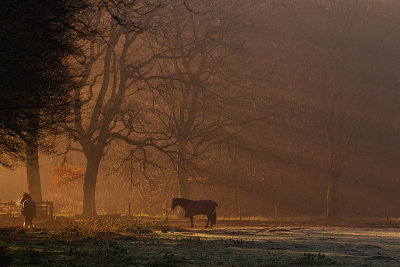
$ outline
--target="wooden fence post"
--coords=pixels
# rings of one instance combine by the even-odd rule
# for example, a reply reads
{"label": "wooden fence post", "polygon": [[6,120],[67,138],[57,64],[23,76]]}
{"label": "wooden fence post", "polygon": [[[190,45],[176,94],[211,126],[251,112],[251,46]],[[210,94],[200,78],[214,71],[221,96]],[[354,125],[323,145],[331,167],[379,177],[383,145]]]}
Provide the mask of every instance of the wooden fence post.
{"label": "wooden fence post", "polygon": [[49,202],[49,211],[48,215],[50,219],[53,219],[54,211],[54,204],[53,202]]}

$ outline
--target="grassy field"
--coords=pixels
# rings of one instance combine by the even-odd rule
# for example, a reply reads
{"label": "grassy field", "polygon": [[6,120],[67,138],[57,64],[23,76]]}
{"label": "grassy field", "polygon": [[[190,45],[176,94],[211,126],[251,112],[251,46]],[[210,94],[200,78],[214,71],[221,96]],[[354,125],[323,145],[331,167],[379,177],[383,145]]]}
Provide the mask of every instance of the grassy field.
{"label": "grassy field", "polygon": [[265,220],[219,220],[215,229],[202,229],[205,223],[203,219],[194,221],[196,228],[190,229],[189,222],[175,220],[167,221],[126,218],[106,218],[87,220],[63,217],[50,221],[37,221],[35,229],[22,229],[20,219],[0,221],[0,266],[22,266],[31,265],[54,266],[218,266],[297,266],[301,265],[376,266],[400,266],[400,229],[394,219],[389,225],[385,220],[366,220],[350,227],[343,221],[329,222],[322,220],[313,222],[284,220],[278,222]]}

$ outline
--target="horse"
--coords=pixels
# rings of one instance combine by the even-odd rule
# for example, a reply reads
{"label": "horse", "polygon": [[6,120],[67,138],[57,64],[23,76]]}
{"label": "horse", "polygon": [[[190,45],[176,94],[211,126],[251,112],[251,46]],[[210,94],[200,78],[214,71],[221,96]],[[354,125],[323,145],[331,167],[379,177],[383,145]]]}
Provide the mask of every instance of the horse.
{"label": "horse", "polygon": [[21,214],[25,217],[24,223],[23,226],[27,228],[28,227],[34,228],[33,227],[33,219],[36,215],[36,202],[31,198],[30,194],[29,194],[25,192],[22,197],[20,201],[20,203],[22,206]]}
{"label": "horse", "polygon": [[209,200],[200,200],[196,201],[183,198],[173,198],[172,205],[172,210],[173,210],[178,206],[182,207],[185,211],[185,217],[189,217],[190,219],[192,229],[194,227],[193,220],[193,216],[201,214],[205,214],[208,218],[207,223],[205,226],[206,229],[211,221],[210,228],[212,228],[212,226],[216,224],[216,208],[218,205],[215,201]]}

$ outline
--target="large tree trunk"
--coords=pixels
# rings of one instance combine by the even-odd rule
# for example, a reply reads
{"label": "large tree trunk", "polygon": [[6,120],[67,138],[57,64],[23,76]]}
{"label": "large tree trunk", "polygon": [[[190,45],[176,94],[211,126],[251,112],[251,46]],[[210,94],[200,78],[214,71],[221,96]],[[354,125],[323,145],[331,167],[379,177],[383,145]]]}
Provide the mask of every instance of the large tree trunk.
{"label": "large tree trunk", "polygon": [[179,179],[179,196],[182,198],[190,199],[190,185],[188,179],[184,177],[180,178]]}
{"label": "large tree trunk", "polygon": [[327,192],[327,208],[326,210],[328,219],[329,218],[337,218],[337,187],[338,177],[335,175],[331,175],[329,179],[328,187]]}
{"label": "large tree trunk", "polygon": [[186,147],[187,141],[182,141],[180,142],[179,143],[179,150],[177,163],[178,173],[179,193],[179,197],[184,198],[190,199],[190,185],[188,179],[188,169],[186,158]]}
{"label": "large tree trunk", "polygon": [[[186,176],[187,172],[184,169],[184,165],[182,171],[182,166],[179,166],[179,162],[178,165],[178,171],[179,193],[179,197],[183,198],[190,199],[190,186],[187,175]],[[185,213],[183,209],[181,207],[178,211],[179,216],[180,218],[184,218],[185,217]]]}
{"label": "large tree trunk", "polygon": [[[186,158],[186,146],[187,142],[186,141],[182,141],[180,142],[179,143],[179,150],[177,164],[179,193],[179,197],[182,198],[190,199],[190,184],[188,180],[188,174]],[[185,213],[183,209],[179,209],[178,212],[180,218],[184,218]]]}
{"label": "large tree trunk", "polygon": [[95,156],[86,156],[87,160],[87,165],[84,179],[83,194],[83,210],[82,215],[85,217],[91,217],[96,216],[97,212],[96,213],[95,198],[95,192],[96,188],[98,171],[101,157]]}
{"label": "large tree trunk", "polygon": [[239,196],[238,179],[237,175],[233,174],[231,174],[231,177],[233,177],[234,195],[235,206],[238,217],[241,218],[241,207],[239,201]]}
{"label": "large tree trunk", "polygon": [[26,137],[27,141],[26,148],[26,164],[28,189],[31,196],[35,201],[41,202],[42,200],[41,182],[40,177],[39,164],[38,141],[38,129],[37,125],[32,125],[29,132]]}

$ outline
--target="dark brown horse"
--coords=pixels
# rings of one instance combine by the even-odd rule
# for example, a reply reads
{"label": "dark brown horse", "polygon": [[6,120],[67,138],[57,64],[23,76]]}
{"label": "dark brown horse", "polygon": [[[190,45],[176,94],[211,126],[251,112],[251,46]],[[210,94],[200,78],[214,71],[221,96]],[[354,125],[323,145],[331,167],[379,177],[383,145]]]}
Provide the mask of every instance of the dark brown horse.
{"label": "dark brown horse", "polygon": [[172,205],[172,210],[173,210],[178,206],[182,207],[185,211],[185,217],[189,217],[191,222],[191,227],[193,228],[194,227],[193,220],[193,216],[201,214],[205,214],[208,218],[207,223],[205,226],[206,229],[208,227],[210,222],[210,228],[212,228],[212,226],[216,224],[216,208],[218,205],[215,201],[209,200],[200,200],[196,201],[182,198],[173,198]]}
{"label": "dark brown horse", "polygon": [[36,205],[35,201],[31,198],[30,194],[26,193],[25,192],[20,201],[20,203],[22,206],[21,214],[25,216],[24,225],[22,226],[26,227],[30,227],[33,228],[33,219],[36,215]]}

